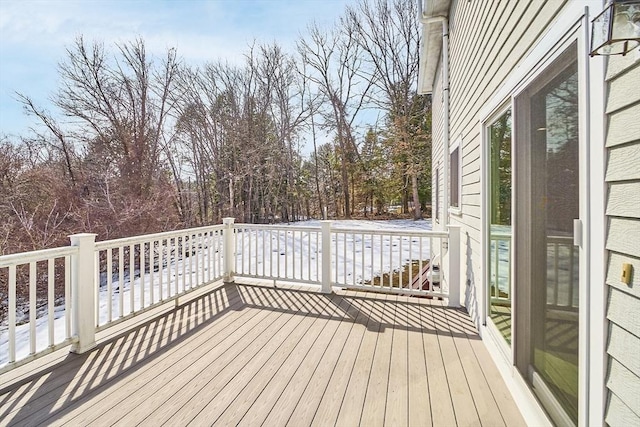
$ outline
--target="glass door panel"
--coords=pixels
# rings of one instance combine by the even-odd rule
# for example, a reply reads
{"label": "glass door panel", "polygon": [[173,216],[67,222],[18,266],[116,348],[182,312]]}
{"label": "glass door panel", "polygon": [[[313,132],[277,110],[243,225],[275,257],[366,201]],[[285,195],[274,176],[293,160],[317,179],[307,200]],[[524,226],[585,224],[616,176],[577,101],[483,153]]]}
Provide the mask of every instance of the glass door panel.
{"label": "glass door panel", "polygon": [[510,266],[511,258],[511,184],[512,180],[511,163],[511,110],[510,109],[489,126],[489,140],[490,144],[488,185],[489,189],[489,254],[488,258],[489,284],[489,317],[508,344],[511,344],[511,270]]}
{"label": "glass door panel", "polygon": [[575,62],[557,73],[546,85],[531,95],[530,102],[531,120],[530,157],[531,191],[531,270],[531,341],[533,374],[539,376],[556,401],[573,421],[577,424],[578,397],[578,247],[573,245],[573,233],[574,219],[579,218],[579,207],[578,80],[577,67]]}

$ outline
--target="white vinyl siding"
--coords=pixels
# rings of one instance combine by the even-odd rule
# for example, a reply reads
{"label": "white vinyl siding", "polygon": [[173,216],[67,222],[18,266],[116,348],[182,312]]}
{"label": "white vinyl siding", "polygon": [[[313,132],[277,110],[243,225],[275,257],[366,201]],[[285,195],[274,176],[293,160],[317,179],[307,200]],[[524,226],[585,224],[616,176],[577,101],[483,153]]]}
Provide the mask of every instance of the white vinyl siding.
{"label": "white vinyl siding", "polygon": [[[489,99],[493,98],[496,92],[554,20],[567,1],[545,2],[530,0],[499,2],[495,1],[481,2],[453,1],[449,15],[450,56],[450,134],[461,140],[461,164],[460,215],[455,215],[450,222],[461,225],[464,237],[462,253],[466,254],[464,282],[468,285],[467,289],[472,293],[482,284],[477,281],[481,276],[481,187],[480,154],[481,136],[478,126],[480,110]],[[433,90],[433,164],[443,163],[442,132],[442,93],[441,76],[437,73]],[[481,323],[479,307],[477,298],[470,294],[466,298],[467,307],[477,325]]]}
{"label": "white vinyl siding", "polygon": [[[589,278],[597,283],[589,283],[592,294],[606,303],[606,320],[602,311],[591,314],[597,317],[591,324],[599,322],[607,328],[606,338],[596,330],[594,342],[603,337],[606,354],[600,349],[592,359],[597,366],[599,357],[607,357],[606,377],[596,368],[595,390],[606,384],[607,394],[604,422],[610,425],[640,425],[640,363],[636,355],[640,353],[640,189],[640,92],[640,60],[636,51],[624,57],[612,56],[607,59],[605,90],[591,92],[593,112],[603,107],[599,97],[605,96],[606,123],[602,133],[597,123],[589,144],[598,144],[606,147],[606,156],[598,156],[606,166],[606,183],[602,182],[601,168],[588,190],[595,201],[606,191],[605,210],[600,206],[591,215],[591,231],[599,229],[593,223],[602,224],[605,214],[606,239],[592,237],[591,261],[603,257],[606,263],[606,286],[602,287],[602,274]],[[449,134],[462,140],[461,177],[461,214],[452,216],[451,223],[462,226],[462,253],[466,255],[465,269],[466,293],[465,304],[478,326],[482,321],[478,308],[483,290],[483,269],[481,253],[481,165],[482,124],[500,104],[509,102],[510,92],[517,89],[513,82],[514,77],[525,76],[541,64],[534,61],[538,56],[541,42],[550,41],[549,35],[562,37],[558,31],[571,25],[565,12],[570,11],[577,17],[585,5],[589,6],[590,19],[600,11],[605,2],[584,2],[523,0],[519,1],[477,1],[453,0],[449,11],[450,69],[450,119]],[[436,75],[433,90],[434,120],[433,143],[433,165],[443,164],[445,154],[442,145],[442,93],[441,76]],[[633,265],[632,283],[628,286],[620,281],[623,262]],[[592,68],[592,76],[597,75],[596,90],[602,82],[600,69]],[[606,297],[597,295],[597,288],[606,290]],[[446,191],[448,185],[440,181],[440,191]],[[599,159],[591,159],[591,167],[597,163]]]}
{"label": "white vinyl siding", "polygon": [[[640,143],[640,91],[637,86],[640,79],[640,63],[633,53],[625,57],[613,56],[609,58],[607,70],[608,95],[606,101],[608,124],[606,135],[606,145],[608,152],[606,175],[608,194],[606,213],[608,222],[606,244],[608,258],[606,281],[608,286],[607,317],[609,324],[609,337],[607,346],[608,368],[606,383],[608,394],[605,422],[612,426],[640,425],[640,363],[637,358],[640,353],[640,243]],[[623,263],[629,263],[633,266],[632,283],[626,286],[620,279]]]}

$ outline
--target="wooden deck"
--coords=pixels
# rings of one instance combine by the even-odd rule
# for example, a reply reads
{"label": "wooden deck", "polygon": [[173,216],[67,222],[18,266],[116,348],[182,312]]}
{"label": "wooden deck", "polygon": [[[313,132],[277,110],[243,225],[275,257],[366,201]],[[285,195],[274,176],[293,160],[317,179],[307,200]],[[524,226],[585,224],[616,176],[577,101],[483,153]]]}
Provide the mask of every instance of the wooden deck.
{"label": "wooden deck", "polygon": [[109,340],[85,355],[65,354],[61,360],[22,379],[0,380],[0,425],[153,425],[330,426],[455,426],[517,426],[525,423],[465,311],[443,307],[441,301],[400,296],[339,291],[327,296],[304,288],[251,285],[224,285]]}

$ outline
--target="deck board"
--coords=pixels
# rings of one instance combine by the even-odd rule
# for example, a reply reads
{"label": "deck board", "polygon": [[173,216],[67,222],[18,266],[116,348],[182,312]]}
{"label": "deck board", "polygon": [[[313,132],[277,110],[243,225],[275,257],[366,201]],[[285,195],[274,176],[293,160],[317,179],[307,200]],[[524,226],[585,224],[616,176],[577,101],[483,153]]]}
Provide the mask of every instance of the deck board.
{"label": "deck board", "polygon": [[234,425],[297,426],[356,425],[379,426],[428,425],[525,425],[520,413],[465,311],[444,307],[436,300],[338,290],[329,296],[303,286],[275,286],[260,284],[227,284],[218,287],[106,341],[87,354],[61,356],[56,364],[38,370],[37,361],[29,365],[33,372],[0,384],[0,425]]}
{"label": "deck board", "polygon": [[[127,417],[134,416],[139,411],[149,408],[158,400],[189,384],[205,366],[201,363],[204,354],[214,359],[220,354],[227,354],[232,346],[232,342],[241,337],[245,337],[244,332],[261,320],[262,313],[244,313],[230,323],[217,328],[212,324],[212,328],[194,337],[193,343],[187,346],[176,347],[174,351],[148,364],[141,369],[131,373],[127,378],[127,387],[120,387],[118,383],[111,384],[89,399],[87,399],[73,411],[69,412],[61,421],[74,425],[87,425],[98,420],[106,424],[116,423],[123,416]],[[178,363],[188,357],[196,362],[185,368]],[[214,337],[223,344],[212,348],[208,344],[210,337]],[[153,396],[148,396],[144,390],[153,390]],[[236,328],[240,328],[238,335],[233,333]]]}
{"label": "deck board", "polygon": [[[118,336],[95,351],[82,356],[68,355],[65,367],[67,371],[78,370],[78,374],[73,383],[67,385],[67,376],[53,375],[50,371],[41,376],[47,380],[40,386],[32,388],[33,382],[26,382],[11,393],[4,394],[3,398],[10,402],[18,397],[26,399],[32,404],[44,406],[49,402],[41,398],[51,399],[59,393],[58,388],[62,386],[73,389],[85,386],[88,381],[82,381],[83,378],[91,378],[94,383],[101,383],[117,374],[117,371],[125,370],[134,363],[139,354],[135,349],[146,348],[163,348],[187,332],[186,328],[179,325],[184,322],[178,321],[181,312],[175,311],[172,315],[161,318],[158,322],[164,324],[169,323],[169,327],[163,328],[160,334],[148,334],[154,328],[151,321],[142,325],[132,332]],[[237,319],[230,316],[223,316],[216,319],[216,324],[211,326],[217,329],[224,329],[228,323]],[[239,295],[228,301],[227,309],[243,303]],[[215,312],[211,312],[211,319],[215,318]],[[101,363],[94,363],[99,359]]]}
{"label": "deck board", "polygon": [[431,407],[429,396],[429,382],[427,374],[427,361],[424,349],[422,323],[419,309],[413,305],[407,304],[407,331],[408,335],[407,339],[408,343],[407,355],[408,361],[408,425],[415,426],[432,426]]}
{"label": "deck board", "polygon": [[[253,376],[241,392],[237,394],[233,402],[219,417],[214,419],[211,412],[206,409],[201,412],[194,422],[201,425],[208,421],[212,421],[219,425],[237,425],[249,412],[255,420],[270,409],[274,405],[268,390],[275,389],[276,394],[286,384],[307,353],[311,348],[326,323],[319,317],[307,315],[298,325],[296,329],[285,341],[261,368],[257,374]],[[317,301],[313,307],[323,315],[328,316],[332,314],[328,302],[324,301]]]}
{"label": "deck board", "polygon": [[[432,312],[436,325],[436,329],[448,382],[450,393],[454,408],[454,412],[458,425],[482,425],[478,415],[478,409],[475,405],[471,392],[469,382],[462,365],[454,337],[454,332],[450,330],[445,312],[448,310],[440,306],[432,306]],[[464,411],[456,411],[455,408],[468,408]]]}
{"label": "deck board", "polygon": [[[365,399],[370,380],[377,342],[380,335],[380,331],[382,319],[386,305],[382,303],[386,297],[386,295],[379,300],[374,301],[365,332],[364,336],[362,340],[352,369],[345,375],[348,379],[347,386],[342,399],[339,403],[341,404],[335,424],[339,426],[353,425],[358,424],[364,410]],[[320,417],[315,419],[313,425],[324,425],[325,422],[331,423],[333,418]]]}
{"label": "deck board", "polygon": [[426,303],[421,305],[420,319],[422,327],[423,348],[427,365],[428,397],[430,403],[432,424],[436,426],[457,425],[448,379],[441,350],[431,305]]}
{"label": "deck board", "polygon": [[387,398],[383,425],[396,426],[403,426],[408,425],[409,386],[408,351],[407,306],[398,300],[395,305],[396,312],[395,319],[393,326],[393,336],[391,348]]}
{"label": "deck board", "polygon": [[[46,384],[54,384],[55,388],[45,386],[14,414],[2,414],[1,418],[10,418],[15,424],[26,418],[25,425],[38,424],[49,418],[51,413],[57,411],[63,404],[66,417],[88,409],[101,399],[94,399],[95,394],[105,394],[105,388],[117,389],[123,372],[129,373],[132,369],[143,372],[154,368],[155,364],[169,358],[176,352],[188,352],[190,347],[175,345],[191,337],[188,333],[188,327],[197,328],[195,321],[189,319],[193,316],[199,316],[190,304],[169,315],[174,327],[172,335],[163,335],[157,325],[164,323],[164,317],[143,325],[138,329],[103,346],[90,353],[81,356],[69,354],[67,363],[64,363],[64,370],[52,370]],[[227,321],[238,321],[237,318],[225,316],[220,322],[216,321],[207,325],[211,330],[212,335],[225,327]],[[195,347],[199,342],[194,340],[189,343]],[[162,352],[163,358],[156,357]],[[119,360],[119,355],[123,355],[123,359]]]}
{"label": "deck board", "polygon": [[[502,426],[506,426],[488,383],[471,347],[469,340],[461,339],[455,341],[456,349],[469,386],[469,390],[482,425],[489,425],[497,427]],[[449,323],[449,327],[453,333],[455,333],[467,335],[468,326],[462,322],[461,316],[453,310],[443,310]]]}
{"label": "deck board", "polygon": [[[258,425],[284,425],[288,420],[301,398],[306,386],[315,370],[322,362],[330,343],[334,340],[341,324],[341,320],[331,320],[324,323],[322,331],[318,334],[312,345],[306,347],[306,353],[299,352],[300,358],[297,363],[288,365],[288,371],[285,375],[279,374],[259,398],[258,404],[252,406],[242,419],[241,425],[253,426]],[[332,300],[330,306],[333,305],[332,316],[340,309],[344,310],[348,309],[345,298],[341,300]],[[338,341],[344,343],[343,338]]]}
{"label": "deck board", "polygon": [[[386,405],[385,399],[376,399],[377,396],[388,396],[389,379],[391,367],[391,357],[394,332],[393,326],[395,318],[395,304],[385,304],[383,315],[383,319],[388,319],[389,322],[382,321],[377,336],[377,340],[373,359],[371,365],[371,369],[362,408],[360,421],[362,425],[374,427],[383,425],[385,417]],[[386,295],[386,301],[395,301],[398,297],[395,295]],[[339,425],[354,425],[353,421],[350,423],[339,423]]]}
{"label": "deck board", "polygon": [[[205,422],[212,422],[219,417],[244,389],[252,378],[258,373],[260,369],[289,337],[289,342],[302,335],[303,329],[297,327],[307,318],[292,314],[280,313],[276,321],[272,322],[268,330],[250,343],[240,360],[227,364],[217,377],[202,376],[202,382],[206,381],[202,388],[195,388],[196,394],[187,390],[194,390],[191,384],[186,388],[190,399],[183,403],[168,420],[167,425],[182,425],[193,422],[200,415],[208,417]],[[296,306],[297,293],[291,293],[290,302]],[[154,418],[149,420],[149,424],[153,424]],[[300,311],[303,307],[297,306]]]}
{"label": "deck board", "polygon": [[348,306],[336,336],[327,349],[326,356],[313,374],[303,394],[286,423],[290,426],[311,425],[314,419],[323,420],[329,424],[329,420],[335,420],[341,404],[351,370],[364,333],[364,328],[359,326],[365,325],[370,311],[370,306],[368,307],[359,299],[347,299],[354,296],[355,291],[349,291],[343,300]]}
{"label": "deck board", "polygon": [[151,372],[148,376],[139,379],[143,383],[154,387],[155,391],[151,397],[147,397],[142,393],[126,398],[130,390],[124,390],[122,394],[124,398],[117,406],[118,411],[111,411],[119,418],[111,419],[105,417],[105,422],[117,422],[121,425],[134,425],[143,421],[156,412],[161,419],[164,415],[162,408],[168,408],[167,402],[174,404],[180,404],[182,400],[191,398],[194,388],[229,364],[243,362],[236,359],[243,351],[250,344],[265,331],[265,321],[268,316],[258,313],[233,329],[236,333],[231,333],[221,341],[221,345],[211,349],[204,345],[192,350],[188,357],[195,359],[193,363],[183,370],[179,363],[180,359],[175,358],[162,366],[157,366],[158,370],[162,375]]}

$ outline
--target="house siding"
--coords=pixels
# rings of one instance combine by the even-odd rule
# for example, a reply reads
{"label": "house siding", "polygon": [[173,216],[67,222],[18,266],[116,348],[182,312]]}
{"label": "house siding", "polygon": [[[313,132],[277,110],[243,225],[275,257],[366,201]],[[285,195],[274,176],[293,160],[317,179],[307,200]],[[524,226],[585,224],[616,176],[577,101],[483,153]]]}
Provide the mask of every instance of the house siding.
{"label": "house siding", "polygon": [[[608,224],[606,237],[607,263],[606,283],[608,287],[607,313],[609,336],[607,345],[608,369],[606,384],[608,395],[605,421],[608,425],[615,426],[640,425],[640,363],[637,358],[640,352],[640,152],[640,90],[637,85],[640,80],[640,63],[635,54],[624,56],[610,57],[607,66],[607,86],[606,111],[608,123],[606,134],[607,159],[606,164],[606,182],[608,193],[606,216]],[[629,286],[620,281],[623,262],[633,265],[632,281]]]}
{"label": "house siding", "polygon": [[[479,117],[480,110],[492,97],[562,9],[566,1],[544,2],[533,0],[512,2],[482,2],[452,1],[449,16],[450,61],[450,142],[461,141],[462,157],[462,200],[460,214],[451,216],[451,223],[462,226],[462,253],[466,255],[462,277],[466,284],[463,302],[478,327],[482,323],[480,307],[482,303],[481,228],[481,146],[482,136],[478,124],[483,118]],[[434,123],[433,144],[434,168],[442,165],[444,153],[442,142],[442,88],[440,76],[436,75],[433,91],[433,119]],[[448,185],[441,181],[441,191],[448,191]]]}
{"label": "house siding", "polygon": [[[604,214],[606,230],[604,245],[600,242],[590,250],[602,254],[605,268],[605,319],[600,312],[595,322],[602,321],[607,331],[605,362],[605,375],[596,379],[607,393],[603,423],[614,426],[640,425],[640,339],[640,88],[640,60],[635,52],[629,55],[609,57],[606,61],[605,98],[604,108],[606,124],[603,135],[606,155],[602,161],[605,168],[605,181],[590,182],[597,198],[601,189],[606,191],[605,209],[592,215],[598,222]],[[560,13],[577,5],[566,1],[541,1],[473,2],[462,0],[453,0],[449,11],[450,71],[450,143],[459,141],[462,151],[462,199],[460,214],[451,214],[451,223],[462,226],[463,279],[467,284],[463,302],[479,327],[482,323],[483,268],[481,264],[482,196],[482,123],[488,113],[487,105],[496,106],[502,102],[497,96],[510,77],[521,73],[518,67],[526,63],[528,55],[553,26]],[[440,169],[440,199],[449,186],[443,179],[442,168],[445,152],[442,142],[443,117],[441,76],[438,72],[433,85],[433,167]],[[633,266],[630,285],[624,284],[620,279],[623,262]],[[600,134],[591,138],[591,144],[603,144]],[[589,5],[592,17],[600,6]],[[447,213],[441,201],[440,219]],[[602,278],[594,277],[597,282],[601,283]]]}

